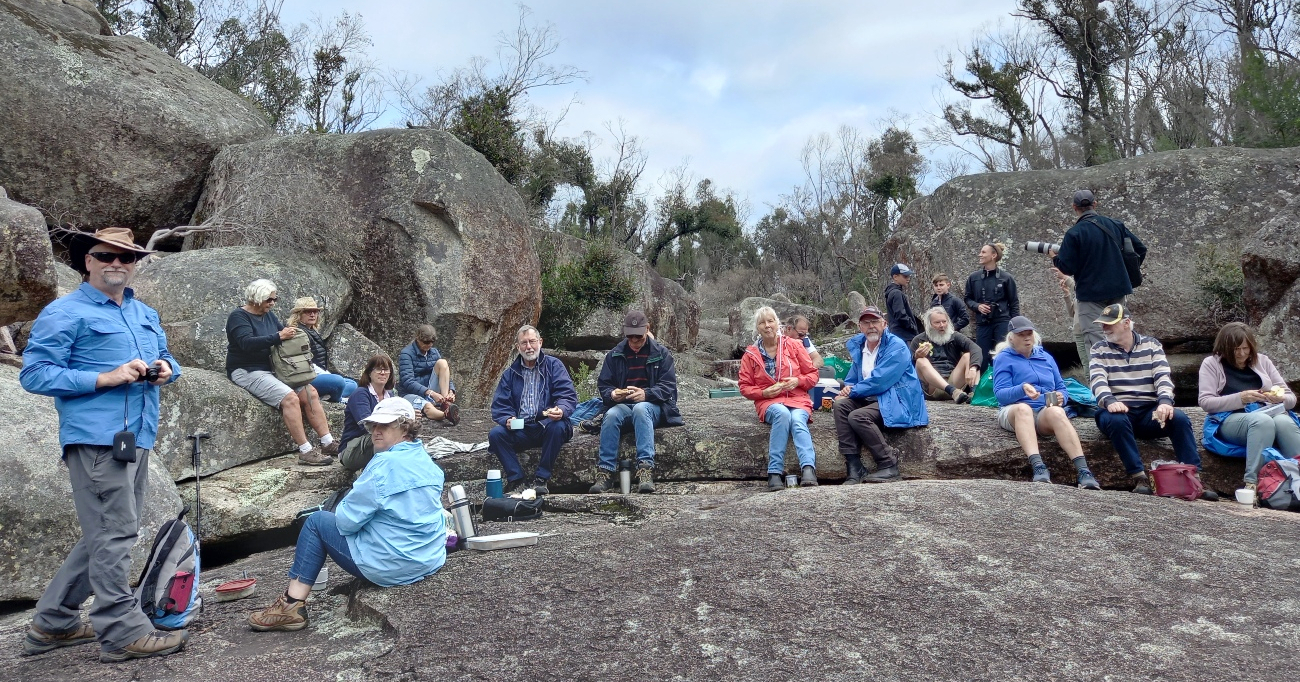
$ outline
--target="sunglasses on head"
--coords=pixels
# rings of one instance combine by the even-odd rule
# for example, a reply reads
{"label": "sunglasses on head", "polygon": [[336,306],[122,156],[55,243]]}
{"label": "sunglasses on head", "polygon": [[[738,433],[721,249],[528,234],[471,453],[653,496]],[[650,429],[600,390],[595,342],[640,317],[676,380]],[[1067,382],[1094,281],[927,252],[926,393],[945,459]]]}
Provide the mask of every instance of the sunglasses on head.
{"label": "sunglasses on head", "polygon": [[133,252],[116,253],[112,252],[90,252],[86,254],[103,264],[109,264],[116,260],[123,264],[131,264],[136,262],[141,257]]}

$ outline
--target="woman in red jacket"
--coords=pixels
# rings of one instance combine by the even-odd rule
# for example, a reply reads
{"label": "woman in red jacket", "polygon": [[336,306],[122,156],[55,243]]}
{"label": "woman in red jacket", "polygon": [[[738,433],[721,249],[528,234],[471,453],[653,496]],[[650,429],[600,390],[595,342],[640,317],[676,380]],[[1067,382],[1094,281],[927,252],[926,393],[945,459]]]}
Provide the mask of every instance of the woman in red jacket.
{"label": "woman in red jacket", "polygon": [[784,489],[784,461],[788,440],[793,439],[802,470],[801,486],[817,485],[814,448],[808,425],[812,409],[809,391],[818,381],[818,373],[802,344],[781,334],[777,315],[771,307],[763,306],[756,311],[754,325],[759,337],[757,343],[747,348],[742,360],[739,377],[739,387],[743,396],[754,401],[760,420],[771,425],[768,470],[769,478],[768,491]]}

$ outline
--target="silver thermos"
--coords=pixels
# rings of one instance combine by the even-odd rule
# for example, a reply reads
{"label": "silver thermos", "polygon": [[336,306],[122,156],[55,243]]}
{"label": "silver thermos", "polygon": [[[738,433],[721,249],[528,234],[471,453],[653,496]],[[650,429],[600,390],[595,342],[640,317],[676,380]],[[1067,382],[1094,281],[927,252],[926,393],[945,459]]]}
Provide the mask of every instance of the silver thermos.
{"label": "silver thermos", "polygon": [[626,460],[620,461],[620,488],[623,495],[630,495],[631,487],[631,481],[632,473],[630,463]]}
{"label": "silver thermos", "polygon": [[452,515],[458,536],[462,542],[476,536],[476,531],[470,501],[462,485],[453,485],[450,490],[451,504],[448,508]]}

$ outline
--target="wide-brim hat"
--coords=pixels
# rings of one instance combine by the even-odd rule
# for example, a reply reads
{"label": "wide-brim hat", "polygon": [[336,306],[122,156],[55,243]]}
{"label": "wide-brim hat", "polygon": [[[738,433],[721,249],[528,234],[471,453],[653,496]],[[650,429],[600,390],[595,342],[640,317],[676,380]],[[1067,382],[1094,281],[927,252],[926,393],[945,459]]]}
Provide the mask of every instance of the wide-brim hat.
{"label": "wide-brim hat", "polygon": [[85,259],[86,255],[94,245],[99,244],[109,245],[142,255],[148,255],[155,252],[135,244],[133,232],[129,228],[121,227],[110,227],[97,230],[93,233],[78,233],[69,240],[69,255],[72,267],[82,274],[86,274]]}
{"label": "wide-brim hat", "polygon": [[314,297],[300,297],[295,300],[293,307],[290,312],[291,314],[312,311],[320,311],[321,307],[317,303]]}

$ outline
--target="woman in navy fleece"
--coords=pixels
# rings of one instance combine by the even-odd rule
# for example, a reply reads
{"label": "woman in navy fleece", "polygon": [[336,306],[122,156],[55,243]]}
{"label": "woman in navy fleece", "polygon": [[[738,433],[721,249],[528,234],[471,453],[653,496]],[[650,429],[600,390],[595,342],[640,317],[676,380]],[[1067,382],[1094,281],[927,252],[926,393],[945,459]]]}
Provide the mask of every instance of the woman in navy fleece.
{"label": "woman in navy fleece", "polygon": [[362,421],[372,413],[379,401],[396,395],[394,388],[396,381],[394,363],[388,355],[380,353],[371,357],[362,374],[359,388],[351,393],[347,402],[344,425],[340,447],[340,462],[347,470],[360,471],[374,457],[374,445]]}

